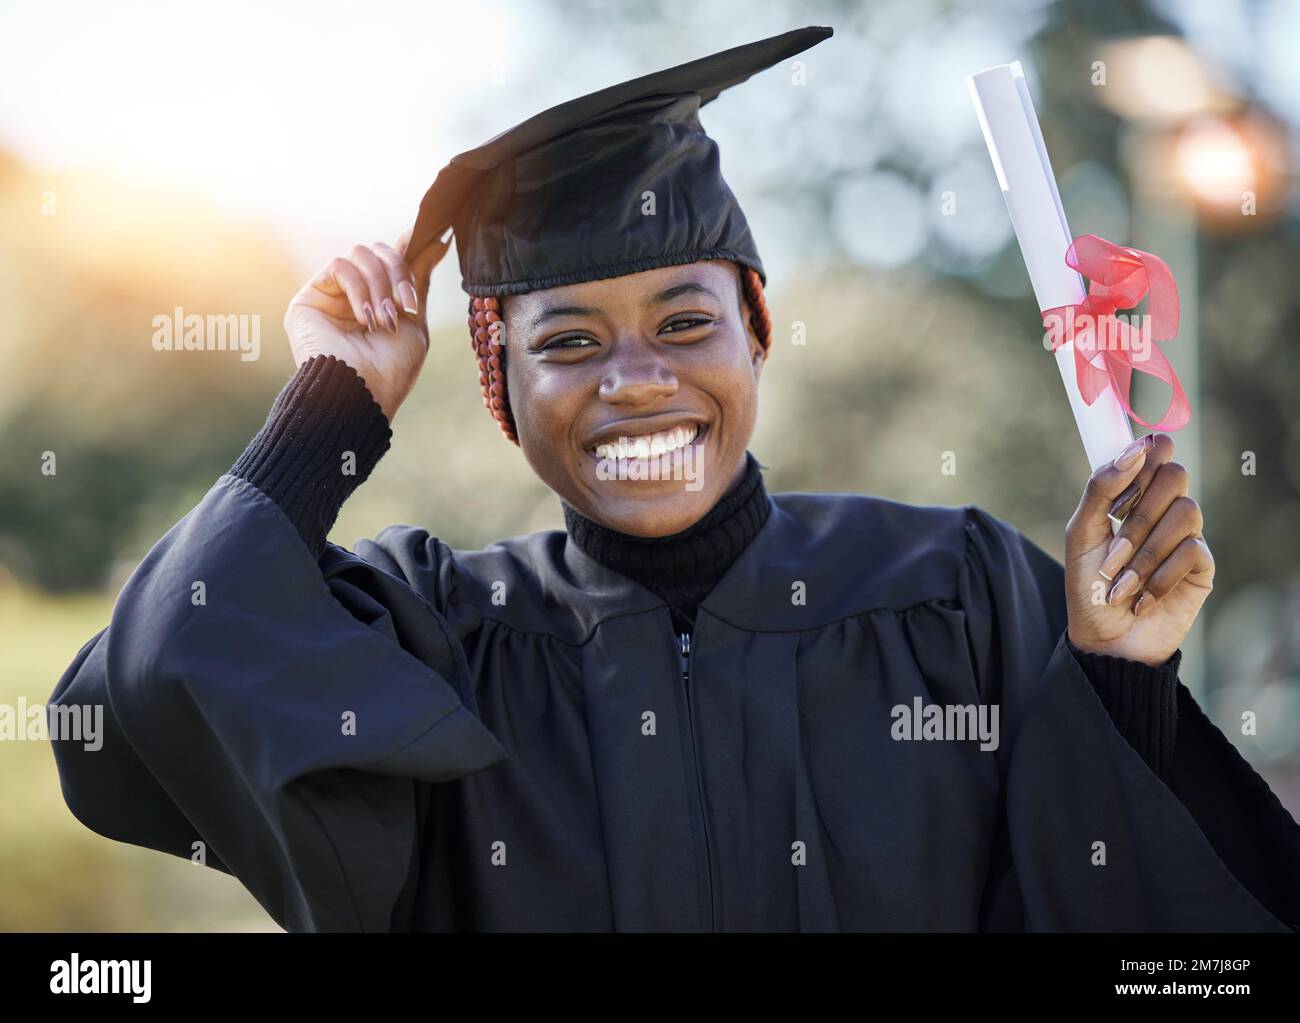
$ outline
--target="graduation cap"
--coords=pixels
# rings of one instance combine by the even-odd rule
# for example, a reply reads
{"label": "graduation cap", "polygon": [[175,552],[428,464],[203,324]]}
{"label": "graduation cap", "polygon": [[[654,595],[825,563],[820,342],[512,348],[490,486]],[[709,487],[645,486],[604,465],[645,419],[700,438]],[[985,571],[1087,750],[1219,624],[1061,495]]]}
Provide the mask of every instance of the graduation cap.
{"label": "graduation cap", "polygon": [[456,238],[464,291],[475,297],[503,296],[708,259],[732,260],[753,268],[767,282],[746,218],[720,173],[717,144],[701,128],[697,111],[727,89],[831,36],[831,28],[808,26],[615,85],[545,110],[472,150],[452,158],[425,194],[406,254],[412,265],[451,228]]}

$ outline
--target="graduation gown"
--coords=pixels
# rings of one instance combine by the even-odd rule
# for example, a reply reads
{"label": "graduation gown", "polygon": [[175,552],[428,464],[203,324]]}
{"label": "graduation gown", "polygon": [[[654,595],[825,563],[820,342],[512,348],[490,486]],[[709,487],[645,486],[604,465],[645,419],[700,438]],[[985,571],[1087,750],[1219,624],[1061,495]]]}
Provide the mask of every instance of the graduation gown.
{"label": "graduation gown", "polygon": [[[274,501],[248,481],[227,475],[151,551],[121,592],[108,627],[87,643],[58,684],[50,704],[105,704],[105,739],[96,753],[66,739],[53,743],[66,801],[78,818],[103,836],[205,861],[236,876],[287,930],[1284,930],[1296,924],[1300,828],[1182,686],[1172,784],[1160,780],[1119,733],[1066,645],[1063,567],[1008,524],[976,507],[920,507],[857,495],[776,494],[767,522],[699,608],[690,656],[683,658],[663,600],[585,555],[562,531],[539,532],[474,551],[454,551],[420,528],[392,527],[349,551],[332,544],[316,559]],[[898,708],[920,704],[998,706],[999,743],[893,738]]]}

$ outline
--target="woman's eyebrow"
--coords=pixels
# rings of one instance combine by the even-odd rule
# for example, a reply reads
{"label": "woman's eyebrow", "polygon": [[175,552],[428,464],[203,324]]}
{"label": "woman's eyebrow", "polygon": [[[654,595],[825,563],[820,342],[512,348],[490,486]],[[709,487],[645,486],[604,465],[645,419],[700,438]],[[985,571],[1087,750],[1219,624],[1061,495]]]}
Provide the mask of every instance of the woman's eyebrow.
{"label": "woman's eyebrow", "polygon": [[666,289],[652,296],[648,296],[642,300],[642,306],[647,308],[660,303],[665,302],[684,294],[697,293],[706,295],[717,301],[717,297],[715,293],[701,284],[694,282],[685,282]]}
{"label": "woman's eyebrow", "polygon": [[568,315],[580,316],[585,315],[593,315],[598,311],[592,307],[570,306],[554,306],[545,309],[531,321],[529,329],[534,330],[544,321],[551,318]]}

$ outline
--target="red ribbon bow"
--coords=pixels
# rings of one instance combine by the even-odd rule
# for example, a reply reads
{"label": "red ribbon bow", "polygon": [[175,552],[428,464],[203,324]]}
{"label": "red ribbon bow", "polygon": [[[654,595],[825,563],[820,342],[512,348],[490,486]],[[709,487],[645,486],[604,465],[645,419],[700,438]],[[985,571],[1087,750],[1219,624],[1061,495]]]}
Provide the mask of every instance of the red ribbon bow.
{"label": "red ribbon bow", "polygon": [[[1052,338],[1053,352],[1069,340],[1074,344],[1077,385],[1085,403],[1090,406],[1107,387],[1113,387],[1127,415],[1155,431],[1180,430],[1190,419],[1190,404],[1173,368],[1155,342],[1175,338],[1178,328],[1179,302],[1175,281],[1166,263],[1155,255],[1134,248],[1119,246],[1095,235],[1077,237],[1066,252],[1065,262],[1089,279],[1089,291],[1082,304],[1044,310],[1042,314]],[[1132,370],[1147,373],[1171,385],[1171,401],[1162,418],[1152,425],[1136,414],[1129,401]],[[1150,298],[1148,317],[1149,331],[1115,318],[1116,309],[1133,309],[1149,292]]]}

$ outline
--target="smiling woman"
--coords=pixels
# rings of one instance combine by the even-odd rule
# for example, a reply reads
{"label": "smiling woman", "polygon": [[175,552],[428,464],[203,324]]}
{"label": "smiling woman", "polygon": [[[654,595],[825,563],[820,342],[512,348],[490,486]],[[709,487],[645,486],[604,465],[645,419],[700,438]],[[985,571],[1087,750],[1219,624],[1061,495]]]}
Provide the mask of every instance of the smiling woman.
{"label": "smiling woman", "polygon": [[[643,538],[680,532],[701,518],[744,474],[747,447],[756,422],[758,382],[771,332],[763,322],[757,331],[743,294],[741,272],[733,262],[703,261],[514,296],[505,301],[506,394],[514,398],[502,413],[513,421],[525,457],[538,476],[571,507],[606,527]],[[699,487],[683,488],[673,452],[689,442]],[[608,460],[634,463],[611,475]],[[662,459],[664,471],[646,463]]]}
{"label": "smiling woman", "polygon": [[[697,112],[727,88],[826,39],[829,29],[803,29],[624,83],[544,112],[449,163],[428,190],[411,233],[396,245],[356,246],[303,285],[284,318],[298,368],[254,441],[193,510],[155,546],[120,594],[109,626],[83,647],[48,702],[106,708],[101,749],[54,743],[65,799],[81,821],[105,836],[196,859],[237,876],[281,926],[295,930],[1285,930],[1300,923],[1300,829],[1178,681],[1179,645],[1210,591],[1215,568],[1168,436],[1146,437],[1091,477],[1066,532],[1065,566],[979,507],[918,506],[854,494],[768,494],[750,444],[771,334],[758,251]],[[428,277],[447,249],[454,230],[485,406],[563,505],[566,527],[459,552],[418,527],[389,527],[351,551],[325,541],[341,505],[377,464],[425,359]],[[702,467],[697,483],[641,471],[687,453]],[[925,707],[925,727],[894,727]],[[1126,515],[1115,538],[1107,514]]]}

